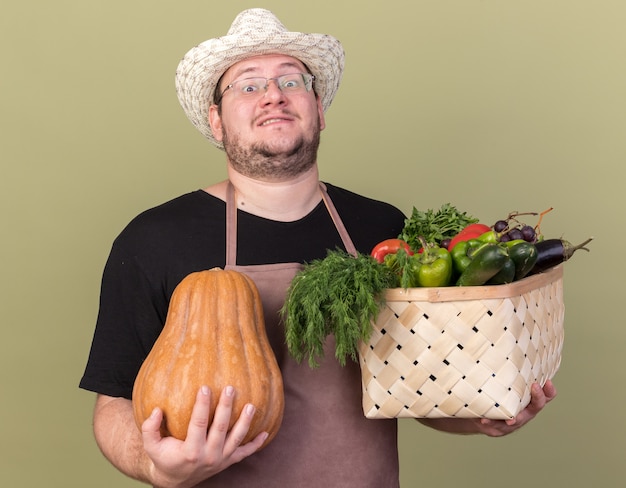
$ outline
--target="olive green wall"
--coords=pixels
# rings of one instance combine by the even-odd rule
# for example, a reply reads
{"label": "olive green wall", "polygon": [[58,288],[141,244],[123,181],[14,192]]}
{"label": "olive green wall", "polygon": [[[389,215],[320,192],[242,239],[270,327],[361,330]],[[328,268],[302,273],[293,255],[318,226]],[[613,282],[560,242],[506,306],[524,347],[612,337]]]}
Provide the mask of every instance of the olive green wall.
{"label": "olive green wall", "polygon": [[[322,179],[392,202],[409,213],[413,205],[426,210],[450,202],[489,223],[513,210],[538,211],[553,207],[542,228],[545,234],[578,242],[593,234],[592,253],[579,253],[566,266],[566,340],[562,367],[555,380],[560,395],[529,427],[507,438],[459,437],[433,432],[410,421],[401,421],[402,486],[614,487],[624,475],[626,452],[623,295],[625,226],[622,221],[626,202],[620,167],[626,159],[626,4],[620,0],[510,0],[421,0],[284,2],[264,1],[290,29],[331,33],[344,42],[348,57],[343,84],[327,118],[320,158]],[[1,283],[2,337],[0,344],[0,478],[4,487],[138,487],[111,468],[98,452],[90,430],[93,395],[76,388],[87,356],[97,310],[100,274],[112,241],[127,221],[141,210],[225,177],[223,155],[196,133],[178,106],[173,85],[174,68],[187,49],[209,37],[224,34],[237,12],[260,2],[238,1],[5,1],[0,18],[0,115]]]}

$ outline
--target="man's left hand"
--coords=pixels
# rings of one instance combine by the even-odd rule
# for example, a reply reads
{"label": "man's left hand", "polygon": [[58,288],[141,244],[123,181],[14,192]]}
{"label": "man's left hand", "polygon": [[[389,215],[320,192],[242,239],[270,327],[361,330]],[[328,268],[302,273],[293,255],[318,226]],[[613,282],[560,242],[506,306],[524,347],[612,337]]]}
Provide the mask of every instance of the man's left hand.
{"label": "man's left hand", "polygon": [[494,420],[482,418],[476,419],[448,418],[429,418],[417,419],[423,424],[438,430],[451,433],[466,434],[474,434],[481,433],[493,437],[500,437],[511,433],[519,429],[532,419],[552,400],[556,397],[557,392],[552,382],[548,379],[543,387],[536,383],[531,386],[531,400],[527,407],[514,418],[505,420]]}
{"label": "man's left hand", "polygon": [[557,392],[552,382],[549,380],[545,383],[543,388],[537,383],[533,384],[531,388],[531,400],[528,406],[513,419],[501,420],[479,419],[479,432],[489,436],[494,436],[494,437],[506,435],[518,429],[534,418],[547,404],[556,397]]}

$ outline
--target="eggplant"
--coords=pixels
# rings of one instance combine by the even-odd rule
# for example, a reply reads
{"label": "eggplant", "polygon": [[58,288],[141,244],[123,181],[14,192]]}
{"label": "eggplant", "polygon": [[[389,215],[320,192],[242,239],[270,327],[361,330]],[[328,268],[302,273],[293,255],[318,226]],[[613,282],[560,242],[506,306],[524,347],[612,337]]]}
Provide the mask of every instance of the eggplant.
{"label": "eggplant", "polygon": [[537,252],[537,258],[535,263],[528,275],[536,274],[569,260],[577,250],[583,249],[589,252],[589,249],[585,246],[594,238],[592,237],[577,245],[573,245],[568,241],[561,239],[554,238],[536,242],[535,245]]}

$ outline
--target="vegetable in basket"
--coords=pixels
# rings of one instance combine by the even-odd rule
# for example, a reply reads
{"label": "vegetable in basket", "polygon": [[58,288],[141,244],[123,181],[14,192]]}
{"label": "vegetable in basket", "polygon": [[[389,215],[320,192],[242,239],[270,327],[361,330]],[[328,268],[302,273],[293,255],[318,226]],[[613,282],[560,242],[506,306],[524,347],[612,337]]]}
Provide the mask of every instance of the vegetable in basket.
{"label": "vegetable in basket", "polygon": [[515,277],[516,269],[515,264],[512,259],[508,257],[501,269],[493,276],[485,282],[485,285],[496,285],[507,284],[511,283],[515,281]]}
{"label": "vegetable in basket", "polygon": [[440,287],[449,285],[452,274],[452,259],[449,252],[446,248],[433,245],[426,245],[424,242],[423,252],[412,256],[412,260],[417,261],[418,264],[413,272],[414,286],[421,287]]}
{"label": "vegetable in basket", "polygon": [[505,244],[510,258],[514,264],[515,270],[514,280],[519,280],[525,277],[532,270],[536,263],[538,256],[538,250],[535,244],[519,239],[521,240],[510,241]]}
{"label": "vegetable in basket", "polygon": [[537,259],[535,264],[529,274],[535,274],[546,270],[570,259],[577,250],[584,250],[590,252],[586,245],[594,238],[591,237],[577,245],[573,245],[568,241],[560,239],[547,239],[536,243],[537,253]]}
{"label": "vegetable in basket", "polygon": [[537,259],[537,251],[535,245],[521,240],[511,241],[506,243],[484,242],[479,238],[460,242],[455,245],[451,252],[454,268],[459,277],[456,284],[461,286],[493,285],[509,283],[521,279],[527,275],[533,267]]}
{"label": "vegetable in basket", "polygon": [[[341,365],[345,365],[347,358],[357,359],[359,341],[368,341],[372,331],[372,324],[384,304],[383,291],[388,288],[425,286],[430,287],[454,284],[461,286],[495,285],[509,283],[528,275],[543,271],[569,259],[577,249],[589,250],[585,246],[592,238],[575,247],[563,240],[544,240],[537,226],[522,239],[514,239],[516,227],[509,223],[506,229],[506,240],[500,228],[483,232],[485,224],[473,225],[470,229],[479,234],[469,239],[459,239],[454,247],[439,246],[421,236],[413,236],[414,247],[401,238],[384,241],[371,251],[375,256],[358,253],[354,256],[340,250],[329,251],[326,257],[306,264],[291,282],[285,303],[280,312],[286,328],[287,345],[291,355],[299,362],[308,356],[309,365],[316,368],[318,361],[324,354],[324,345],[329,334],[335,335],[335,355]],[[475,221],[464,225],[455,232],[459,235],[466,227],[479,223]],[[411,223],[402,235],[410,236],[415,223]],[[509,214],[510,220],[521,214]],[[459,278],[450,279],[450,273]]]}
{"label": "vegetable in basket", "polygon": [[379,243],[372,249],[371,254],[379,263],[383,263],[387,256],[396,254],[400,249],[404,249],[409,255],[414,254],[410,247],[405,241],[395,238],[397,239],[387,239]]}
{"label": "vegetable in basket", "polygon": [[454,269],[458,275],[462,274],[471,262],[475,254],[481,249],[490,245],[492,243],[483,242],[478,239],[470,239],[468,240],[459,242],[454,246],[450,252],[452,258]]}
{"label": "vegetable in basket", "polygon": [[399,278],[399,282],[395,285],[404,288],[427,287],[441,287],[449,285],[453,274],[453,268],[452,257],[447,249],[433,244],[426,244],[424,241],[419,253],[411,254],[402,250],[393,255],[389,255],[384,261],[385,265],[392,269]]}
{"label": "vegetable in basket", "polygon": [[449,251],[452,251],[458,243],[467,241],[473,239],[480,239],[484,242],[496,242],[496,237],[494,231],[492,231],[490,227],[484,224],[478,223],[474,223],[467,226],[451,239],[447,247]]}
{"label": "vegetable in basket", "polygon": [[506,249],[498,244],[492,243],[486,243],[476,251],[471,260],[460,276],[456,283],[459,286],[478,286],[483,285],[497,274],[505,265],[509,257]]}
{"label": "vegetable in basket", "polygon": [[421,247],[420,237],[424,239],[427,243],[436,244],[442,247],[448,247],[445,241],[448,241],[470,224],[478,222],[478,220],[466,212],[462,212],[449,203],[445,203],[437,211],[430,209],[425,212],[417,209],[413,207],[411,216],[405,220],[405,224],[401,233],[398,237],[408,243],[413,250],[417,250]]}
{"label": "vegetable in basket", "polygon": [[296,274],[287,291],[286,301],[280,312],[286,328],[286,341],[290,354],[299,362],[307,356],[310,367],[317,367],[324,354],[324,346],[327,336],[334,334],[336,344],[335,355],[341,365],[345,365],[347,357],[357,360],[358,344],[360,340],[368,340],[372,329],[370,320],[375,318],[383,305],[382,293],[384,289],[396,286],[397,277],[391,268],[377,261],[369,255],[359,253],[353,256],[342,250],[329,251],[325,258],[312,261]]}

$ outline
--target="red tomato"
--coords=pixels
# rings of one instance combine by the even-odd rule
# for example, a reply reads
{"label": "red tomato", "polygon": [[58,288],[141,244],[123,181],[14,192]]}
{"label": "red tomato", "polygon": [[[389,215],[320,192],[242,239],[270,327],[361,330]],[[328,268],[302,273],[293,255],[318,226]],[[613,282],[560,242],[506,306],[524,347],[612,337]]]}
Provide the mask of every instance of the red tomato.
{"label": "red tomato", "polygon": [[394,254],[402,248],[410,255],[414,254],[413,253],[408,244],[404,241],[400,239],[388,239],[379,243],[372,249],[371,254],[379,263],[384,263],[384,257],[389,254]]}

